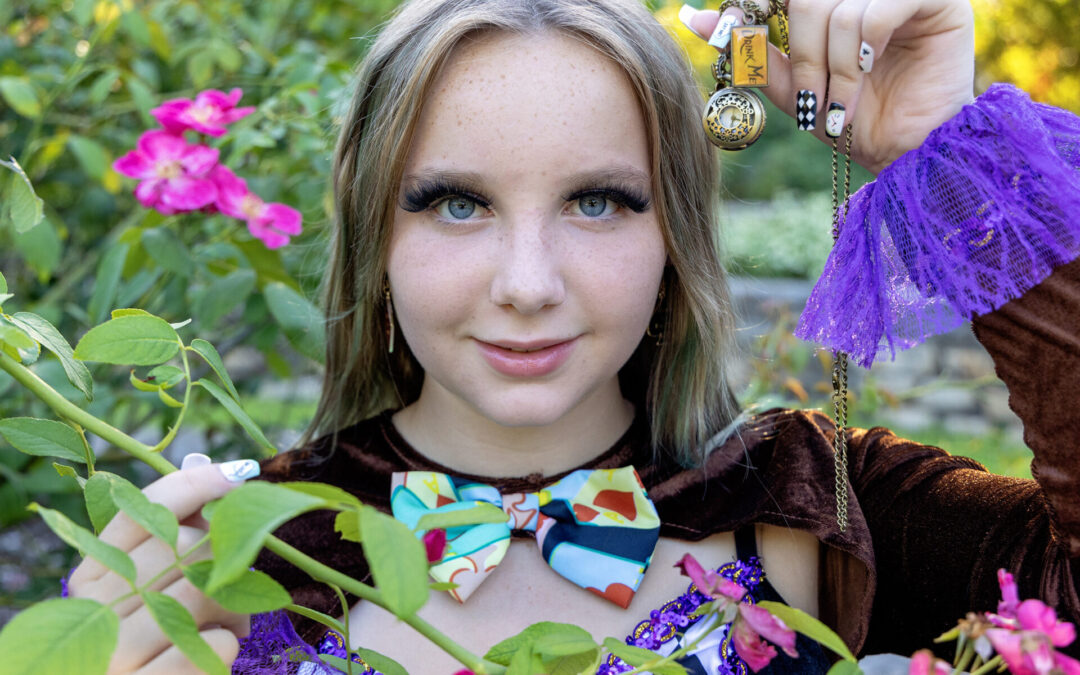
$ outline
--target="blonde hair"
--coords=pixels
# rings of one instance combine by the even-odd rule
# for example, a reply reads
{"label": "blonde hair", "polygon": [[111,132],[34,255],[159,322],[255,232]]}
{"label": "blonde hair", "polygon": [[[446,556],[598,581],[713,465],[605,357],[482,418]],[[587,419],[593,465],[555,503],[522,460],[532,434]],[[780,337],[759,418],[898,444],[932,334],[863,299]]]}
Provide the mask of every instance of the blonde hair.
{"label": "blonde hair", "polygon": [[619,374],[623,395],[649,416],[654,449],[668,451],[687,466],[703,461],[708,439],[735,420],[739,411],[727,381],[727,360],[734,354],[733,315],[717,239],[718,166],[698,120],[702,100],[683,52],[638,0],[416,0],[404,3],[383,28],[359,67],[351,106],[339,136],[333,170],[336,217],[323,284],[323,300],[327,315],[327,353],[322,395],[314,418],[300,444],[319,434],[333,433],[388,408],[410,404],[419,396],[424,371],[401,340],[389,355],[384,290],[388,244],[399,185],[415,126],[428,93],[457,44],[481,32],[506,31],[522,34],[554,29],[584,42],[621,65],[638,97],[649,137],[654,201],[671,264],[664,270],[664,298],[659,308],[664,325],[662,343],[646,336]]}

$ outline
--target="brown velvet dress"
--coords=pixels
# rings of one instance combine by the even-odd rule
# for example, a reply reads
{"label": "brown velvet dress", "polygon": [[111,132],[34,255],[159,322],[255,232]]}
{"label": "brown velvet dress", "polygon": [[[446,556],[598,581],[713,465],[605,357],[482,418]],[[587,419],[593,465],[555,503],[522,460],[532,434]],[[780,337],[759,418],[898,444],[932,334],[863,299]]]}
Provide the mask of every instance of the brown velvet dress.
{"label": "brown velvet dress", "polygon": [[[1010,405],[1023,421],[1025,441],[1033,451],[1033,481],[993,475],[975,461],[896,437],[887,428],[851,429],[849,445],[849,527],[841,533],[836,525],[831,421],[820,412],[773,410],[756,417],[740,435],[714,450],[702,468],[686,470],[666,459],[653,459],[648,430],[640,418],[610,450],[579,468],[611,468],[633,463],[663,519],[662,536],[693,541],[756,521],[810,532],[821,541],[820,617],[837,631],[857,654],[888,652],[907,654],[931,645],[931,641],[969,611],[993,610],[1000,597],[995,571],[1002,567],[1016,575],[1021,598],[1038,597],[1057,609],[1060,619],[1080,623],[1080,260],[1061,267],[1024,296],[974,321],[974,333],[993,357],[998,374],[1010,388]],[[324,437],[304,449],[280,455],[264,463],[263,477],[268,480],[313,480],[340,486],[373,506],[389,512],[390,473],[407,470],[448,470],[421,456],[396,433],[388,412],[342,431],[335,450]],[[369,577],[359,545],[341,541],[333,530],[333,512],[323,511],[304,515],[278,529],[277,535],[310,555],[360,580]],[[334,614],[337,601],[330,590],[266,550],[255,563],[289,588],[296,602]],[[505,491],[534,490],[565,474],[494,480],[475,476]],[[301,636],[313,642],[323,630],[317,624],[293,617]],[[1077,643],[1064,651],[1080,657]],[[951,660],[951,644],[941,654]]]}

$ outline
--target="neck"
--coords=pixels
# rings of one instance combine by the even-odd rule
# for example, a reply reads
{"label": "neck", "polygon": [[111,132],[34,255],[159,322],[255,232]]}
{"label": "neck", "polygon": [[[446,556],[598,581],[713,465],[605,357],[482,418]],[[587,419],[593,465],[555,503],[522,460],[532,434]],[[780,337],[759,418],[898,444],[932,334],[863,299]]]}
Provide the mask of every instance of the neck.
{"label": "neck", "polygon": [[540,426],[504,426],[455,397],[432,395],[426,381],[420,399],[393,415],[393,423],[405,440],[424,456],[459,472],[490,477],[524,476],[533,473],[552,475],[574,468],[604,453],[626,432],[633,420],[634,406],[623,398],[615,380],[593,393],[554,422]]}

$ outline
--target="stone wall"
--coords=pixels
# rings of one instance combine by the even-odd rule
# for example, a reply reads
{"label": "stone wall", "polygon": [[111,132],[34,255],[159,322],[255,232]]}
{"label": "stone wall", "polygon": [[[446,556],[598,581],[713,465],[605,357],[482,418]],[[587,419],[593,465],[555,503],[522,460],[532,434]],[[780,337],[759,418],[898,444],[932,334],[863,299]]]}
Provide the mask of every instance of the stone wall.
{"label": "stone wall", "polygon": [[[979,436],[996,429],[1007,431],[1008,436],[1021,443],[1021,423],[1008,406],[1008,394],[1003,383],[995,377],[992,360],[975,338],[968,323],[952,332],[930,338],[925,344],[897,353],[895,361],[880,360],[869,372],[853,365],[849,370],[850,389],[857,393],[867,386],[879,387],[894,404],[879,407],[880,424],[910,432],[935,427],[957,434]],[[757,340],[775,327],[777,322],[796,320],[810,292],[813,283],[801,280],[738,277],[731,280],[738,320],[738,340],[744,356],[734,377],[741,392],[754,370],[747,359],[762,358],[753,348]],[[823,380],[821,368],[814,359],[811,365],[796,376],[808,391]]]}

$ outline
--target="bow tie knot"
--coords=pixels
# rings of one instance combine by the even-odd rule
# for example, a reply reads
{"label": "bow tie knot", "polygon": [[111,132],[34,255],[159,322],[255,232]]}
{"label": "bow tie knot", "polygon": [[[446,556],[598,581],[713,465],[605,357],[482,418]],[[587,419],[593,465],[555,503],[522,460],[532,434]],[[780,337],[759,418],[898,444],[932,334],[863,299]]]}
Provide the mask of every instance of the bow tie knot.
{"label": "bow tie knot", "polygon": [[431,566],[430,573],[434,580],[459,584],[449,592],[462,603],[505,556],[512,530],[534,532],[543,558],[556,572],[578,585],[626,608],[642,580],[658,538],[660,520],[633,466],[606,470],[578,470],[538,492],[500,494],[495,487],[434,472],[398,472],[392,476],[391,505],[394,516],[414,530],[423,515],[473,508],[481,502],[498,506],[507,514],[507,521],[447,528],[447,545],[442,558]]}

